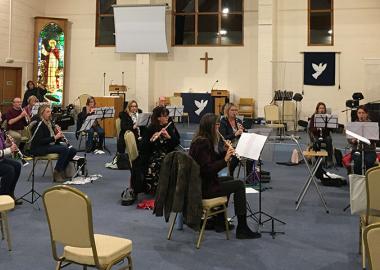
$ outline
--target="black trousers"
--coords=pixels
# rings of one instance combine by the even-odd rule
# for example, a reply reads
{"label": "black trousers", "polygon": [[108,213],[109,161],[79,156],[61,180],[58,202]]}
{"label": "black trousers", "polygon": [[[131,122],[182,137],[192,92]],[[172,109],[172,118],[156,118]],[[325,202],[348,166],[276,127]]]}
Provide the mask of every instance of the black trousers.
{"label": "black trousers", "polygon": [[[362,173],[362,152],[360,151],[353,150],[351,154],[352,158],[352,159],[354,162],[354,173],[357,174],[361,175]],[[376,151],[374,150],[366,150],[368,151],[364,151],[364,159],[365,171],[375,166],[375,162],[377,157],[376,155]]]}
{"label": "black trousers", "polygon": [[220,184],[220,188],[219,191],[214,193],[208,194],[207,199],[223,196],[227,196],[228,199],[231,193],[233,193],[234,199],[234,205],[235,215],[240,216],[238,215],[242,215],[246,216],[247,211],[246,206],[246,196],[245,185],[242,181],[233,179],[232,177],[219,177]]}
{"label": "black trousers", "polygon": [[18,179],[20,175],[21,168],[21,164],[18,162],[14,160],[7,158],[3,158],[5,159],[0,160],[0,174],[1,180],[0,191],[0,195],[9,195],[13,197],[14,197],[14,192]]}

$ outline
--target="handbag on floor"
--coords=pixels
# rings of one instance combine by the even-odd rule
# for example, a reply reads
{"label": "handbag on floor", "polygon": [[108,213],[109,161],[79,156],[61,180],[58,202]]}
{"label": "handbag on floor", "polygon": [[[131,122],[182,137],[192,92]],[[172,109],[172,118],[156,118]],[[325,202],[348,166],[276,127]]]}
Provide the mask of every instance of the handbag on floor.
{"label": "handbag on floor", "polygon": [[367,200],[366,181],[366,177],[362,175],[352,174],[349,175],[350,187],[350,202],[351,214],[354,215],[359,215],[363,214],[366,210],[367,206]]}

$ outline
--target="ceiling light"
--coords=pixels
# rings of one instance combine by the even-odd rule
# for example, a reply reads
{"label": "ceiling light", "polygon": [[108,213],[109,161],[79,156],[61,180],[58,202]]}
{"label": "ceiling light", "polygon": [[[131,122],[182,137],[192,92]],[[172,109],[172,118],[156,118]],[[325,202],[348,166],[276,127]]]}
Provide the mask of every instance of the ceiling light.
{"label": "ceiling light", "polygon": [[224,14],[228,14],[229,12],[229,8],[223,8],[222,13]]}

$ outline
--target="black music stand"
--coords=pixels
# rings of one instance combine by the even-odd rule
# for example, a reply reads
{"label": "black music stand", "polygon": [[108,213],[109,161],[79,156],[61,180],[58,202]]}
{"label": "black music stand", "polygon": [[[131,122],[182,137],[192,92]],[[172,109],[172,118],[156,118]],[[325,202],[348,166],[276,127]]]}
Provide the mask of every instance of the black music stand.
{"label": "black music stand", "polygon": [[[17,199],[17,201],[22,200],[23,200],[29,203],[30,204],[34,204],[42,196],[39,192],[35,190],[35,176],[34,172],[36,164],[36,160],[34,155],[33,157],[32,172],[32,185],[30,190],[23,195]],[[26,198],[30,193],[31,195],[31,200],[26,199]],[[37,204],[39,211],[40,209],[40,208],[38,204]]]}
{"label": "black music stand", "polygon": [[105,119],[110,118],[114,118],[115,112],[115,111],[114,107],[110,106],[112,107],[103,107],[95,108],[95,115],[100,115],[99,119],[103,120],[103,127],[104,133],[103,146],[106,151],[110,154],[111,154],[110,150],[107,148],[106,143],[106,135],[105,137],[106,132],[106,128]]}
{"label": "black music stand", "polygon": [[172,117],[174,119],[177,117],[181,117],[181,121],[182,119],[183,114],[184,106],[180,105],[182,106],[166,106],[166,110],[167,108],[169,112],[169,117]]}
{"label": "black music stand", "polygon": [[[240,139],[236,148],[236,152],[239,156],[247,158],[256,161],[260,161],[260,157],[262,153],[265,144],[267,140],[268,136],[261,135],[253,133],[243,133]],[[274,224],[275,221],[279,222],[282,224],[286,224],[286,223],[268,214],[262,210],[262,183],[261,179],[253,169],[253,172],[259,180],[259,211],[252,213],[251,207],[247,203],[247,209],[251,214],[249,215],[253,220],[257,222],[259,226],[263,226],[267,222],[271,221],[271,231],[260,231],[263,233],[267,233],[271,234],[273,240],[277,234],[284,234],[284,232],[275,231]],[[263,222],[262,216],[268,217]],[[261,162],[259,165],[261,171]]]}

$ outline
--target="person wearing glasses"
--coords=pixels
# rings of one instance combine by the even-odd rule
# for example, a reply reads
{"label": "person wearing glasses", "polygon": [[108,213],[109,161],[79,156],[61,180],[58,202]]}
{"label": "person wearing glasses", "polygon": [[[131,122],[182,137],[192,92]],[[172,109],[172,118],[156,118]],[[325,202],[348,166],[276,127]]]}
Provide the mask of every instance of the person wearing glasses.
{"label": "person wearing glasses", "polygon": [[124,135],[127,130],[132,131],[135,137],[137,143],[142,139],[140,127],[137,126],[137,120],[139,113],[143,113],[142,112],[138,107],[138,103],[134,100],[130,100],[132,101],[129,101],[127,106],[125,110],[119,113],[120,123],[120,132],[118,135],[117,149],[118,153],[125,153],[126,146],[125,144]]}

